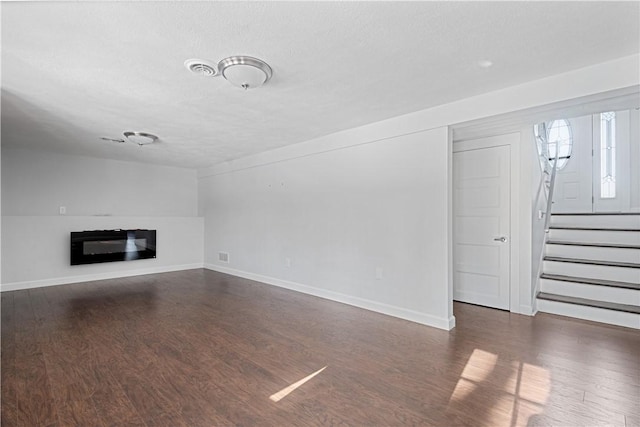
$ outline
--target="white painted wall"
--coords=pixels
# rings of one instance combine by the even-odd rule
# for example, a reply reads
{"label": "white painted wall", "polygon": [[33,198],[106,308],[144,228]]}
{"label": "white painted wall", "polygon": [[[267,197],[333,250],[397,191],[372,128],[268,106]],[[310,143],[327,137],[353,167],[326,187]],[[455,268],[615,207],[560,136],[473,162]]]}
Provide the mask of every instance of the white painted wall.
{"label": "white painted wall", "polygon": [[[197,178],[194,170],[17,149],[2,149],[2,290],[8,290],[200,267],[203,260],[203,218],[197,216]],[[119,228],[140,228],[157,229],[157,259],[76,266],[69,266],[69,232],[76,231]],[[67,215],[59,215],[59,206],[66,206]]]}
{"label": "white painted wall", "polygon": [[630,199],[630,210],[634,212],[640,212],[640,110],[635,109],[630,111],[630,159],[631,165],[630,170],[631,174]]}
{"label": "white painted wall", "polygon": [[65,206],[69,216],[111,215],[116,216],[195,216],[197,212],[197,179],[195,170],[129,162],[59,154],[33,150],[2,149],[2,215],[58,216],[60,206]]}
{"label": "white painted wall", "polygon": [[532,276],[532,271],[535,267],[532,261],[534,246],[533,240],[535,236],[533,230],[536,226],[535,221],[532,217],[535,196],[533,188],[536,184],[535,179],[535,171],[537,159],[536,151],[532,137],[532,130],[529,126],[520,130],[520,143],[517,149],[517,171],[512,176],[512,184],[517,188],[518,200],[512,211],[512,215],[516,215],[517,221],[516,227],[511,227],[517,237],[517,241],[512,240],[512,244],[517,244],[518,248],[515,260],[511,265],[517,264],[518,277],[514,286],[518,288],[518,304],[512,304],[511,311],[527,315],[533,315],[535,310],[535,302],[532,291],[533,287]]}
{"label": "white painted wall", "polygon": [[[2,255],[3,259],[2,282],[2,291],[54,285],[187,269],[202,267],[203,229],[203,217],[173,217],[143,216],[127,217],[113,216],[109,217],[73,216],[2,216]],[[114,229],[129,229],[144,228],[157,230],[157,257],[153,259],[71,266],[69,248],[71,231]]]}
{"label": "white painted wall", "polygon": [[[205,265],[210,268],[321,296],[447,329],[454,325],[449,300],[448,242],[450,163],[449,134],[446,126],[437,129],[389,138],[355,146],[204,177],[200,181],[200,199],[205,212]],[[218,261],[218,251],[229,252],[229,264]]]}
{"label": "white painted wall", "polygon": [[[1,140],[1,130],[0,133],[0,212],[2,212],[2,199],[1,195],[2,181],[2,152],[1,145],[2,147]],[[2,251],[1,247],[2,245],[0,244],[0,290],[1,292],[2,274]],[[2,217],[0,214],[0,242],[2,241]],[[0,118],[1,116],[1,110],[0,112]]]}

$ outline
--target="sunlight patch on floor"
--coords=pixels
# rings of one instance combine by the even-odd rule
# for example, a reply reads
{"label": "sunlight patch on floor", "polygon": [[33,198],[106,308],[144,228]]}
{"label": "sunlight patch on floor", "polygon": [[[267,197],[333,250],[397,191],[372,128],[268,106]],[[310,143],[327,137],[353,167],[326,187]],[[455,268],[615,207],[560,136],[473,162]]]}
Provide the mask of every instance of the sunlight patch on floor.
{"label": "sunlight patch on floor", "polygon": [[468,361],[454,390],[450,398],[450,402],[463,400],[476,389],[476,384],[482,382],[493,370],[497,361],[497,355],[477,349],[475,349]]}
{"label": "sunlight patch on floor", "polygon": [[466,364],[449,400],[449,408],[471,405],[486,408],[483,413],[477,415],[482,417],[481,423],[495,424],[526,425],[532,416],[542,413],[551,391],[551,378],[548,369],[518,361],[511,361],[510,363],[498,364],[498,356],[482,350],[475,349]]}
{"label": "sunlight patch on floor", "polygon": [[300,380],[294,383],[274,394],[270,396],[270,400],[277,402],[279,401],[298,388],[326,369],[327,365],[319,370]]}
{"label": "sunlight patch on floor", "polygon": [[485,380],[494,370],[498,359],[497,355],[481,350],[475,349],[463,371],[461,376],[469,380],[479,382]]}

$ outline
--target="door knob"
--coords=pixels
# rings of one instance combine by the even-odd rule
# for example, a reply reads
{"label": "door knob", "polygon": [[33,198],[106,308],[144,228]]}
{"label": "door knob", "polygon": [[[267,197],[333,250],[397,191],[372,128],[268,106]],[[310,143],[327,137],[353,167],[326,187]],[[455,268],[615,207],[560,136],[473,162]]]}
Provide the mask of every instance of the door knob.
{"label": "door knob", "polygon": [[503,243],[507,241],[507,238],[503,236],[501,237],[492,239],[495,241],[498,241]]}

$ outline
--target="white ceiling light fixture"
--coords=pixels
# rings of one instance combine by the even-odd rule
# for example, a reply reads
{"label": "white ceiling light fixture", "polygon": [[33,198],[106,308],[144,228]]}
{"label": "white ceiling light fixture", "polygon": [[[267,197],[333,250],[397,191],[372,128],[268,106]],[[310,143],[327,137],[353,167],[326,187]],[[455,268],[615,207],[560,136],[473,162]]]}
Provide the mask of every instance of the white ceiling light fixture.
{"label": "white ceiling light fixture", "polygon": [[128,131],[123,133],[127,140],[136,144],[140,146],[152,144],[158,140],[158,136],[144,132],[140,132]]}
{"label": "white ceiling light fixture", "polygon": [[250,88],[256,88],[261,86],[269,80],[272,76],[272,69],[267,63],[259,59],[247,56],[231,56],[220,61],[217,66],[219,73],[228,81],[235,86],[240,87],[246,90]]}

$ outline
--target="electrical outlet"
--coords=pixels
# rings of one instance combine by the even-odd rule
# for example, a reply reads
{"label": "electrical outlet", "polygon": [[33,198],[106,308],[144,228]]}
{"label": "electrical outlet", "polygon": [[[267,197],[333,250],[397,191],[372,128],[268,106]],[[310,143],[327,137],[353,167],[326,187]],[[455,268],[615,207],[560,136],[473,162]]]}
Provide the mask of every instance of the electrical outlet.
{"label": "electrical outlet", "polygon": [[59,209],[59,214],[62,215],[66,215],[66,207],[64,206],[60,206]]}
{"label": "electrical outlet", "polygon": [[380,267],[376,267],[375,272],[375,276],[377,280],[381,280],[383,277],[383,269]]}
{"label": "electrical outlet", "polygon": [[285,259],[285,266],[288,268],[292,267],[291,266],[291,258],[287,257]]}

